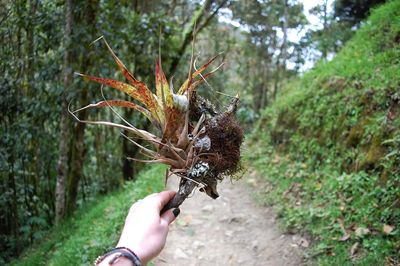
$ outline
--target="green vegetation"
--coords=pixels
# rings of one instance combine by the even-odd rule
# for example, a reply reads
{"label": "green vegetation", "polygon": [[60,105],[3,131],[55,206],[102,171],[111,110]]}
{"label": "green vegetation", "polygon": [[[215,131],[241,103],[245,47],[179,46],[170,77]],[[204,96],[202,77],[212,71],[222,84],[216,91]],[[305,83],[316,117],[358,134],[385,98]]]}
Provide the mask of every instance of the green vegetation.
{"label": "green vegetation", "polygon": [[[278,206],[288,229],[304,228],[322,242],[310,255],[323,254],[322,261],[340,257],[347,261],[350,247],[359,242],[355,261],[368,263],[374,260],[400,260],[392,250],[399,249],[399,158],[400,154],[399,89],[399,0],[395,0],[380,9],[366,22],[361,22],[369,13],[370,8],[385,0],[337,0],[305,5],[306,1],[234,0],[196,0],[74,1],[70,0],[14,1],[0,1],[0,111],[0,264],[5,264],[30,250],[33,254],[24,259],[24,265],[47,264],[72,264],[65,261],[79,258],[76,263],[87,263],[115,237],[131,200],[124,193],[131,189],[132,200],[149,192],[148,187],[158,188],[160,180],[151,184],[156,177],[128,184],[126,190],[120,190],[124,183],[133,181],[144,165],[127,158],[145,158],[140,150],[115,129],[91,126],[74,121],[67,111],[68,105],[72,111],[103,99],[100,87],[72,74],[77,72],[125,81],[103,41],[92,42],[103,36],[136,78],[154,88],[154,63],[160,52],[164,71],[176,89],[188,75],[192,35],[196,31],[195,52],[196,69],[206,60],[224,50],[222,55],[210,69],[225,62],[217,73],[199,87],[199,93],[219,107],[225,106],[236,93],[240,92],[241,104],[238,113],[242,125],[248,133],[259,119],[251,150],[254,164],[278,188],[266,196]],[[108,108],[79,112],[80,120],[103,120],[122,123],[119,115],[135,127],[156,132],[143,117],[130,109],[117,109],[118,115]],[[319,66],[299,80],[299,71],[319,60],[324,60],[336,56],[334,61]],[[130,100],[120,92],[104,87],[104,98]],[[103,224],[96,218],[96,225],[90,217],[99,217],[99,213],[109,219]],[[361,24],[362,29],[352,41],[347,43]],[[113,202],[126,207],[112,211]],[[292,36],[296,31],[302,38],[294,42]],[[352,236],[345,241],[338,241],[347,233]],[[309,13],[314,14],[317,22],[310,20]],[[90,241],[93,234],[100,240]]]}
{"label": "green vegetation", "polygon": [[374,11],[355,36],[331,62],[319,64],[316,68],[299,79],[293,81],[283,89],[273,105],[264,110],[250,142],[248,158],[252,165],[272,184],[272,189],[264,194],[265,202],[276,205],[286,230],[302,231],[314,240],[312,247],[306,254],[320,265],[397,265],[400,261],[399,253],[400,247],[400,48],[400,1],[393,1]]}
{"label": "green vegetation", "polygon": [[107,196],[99,197],[96,201],[81,209],[72,217],[66,220],[61,224],[53,229],[51,233],[40,243],[27,250],[22,257],[10,263],[10,265],[27,265],[31,266],[38,265],[91,265],[96,257],[112,247],[116,244],[126,216],[132,203],[141,198],[151,193],[161,191],[163,187],[163,181],[162,177],[165,170],[164,166],[158,165],[141,172],[136,182],[127,182],[122,189],[115,192]]}

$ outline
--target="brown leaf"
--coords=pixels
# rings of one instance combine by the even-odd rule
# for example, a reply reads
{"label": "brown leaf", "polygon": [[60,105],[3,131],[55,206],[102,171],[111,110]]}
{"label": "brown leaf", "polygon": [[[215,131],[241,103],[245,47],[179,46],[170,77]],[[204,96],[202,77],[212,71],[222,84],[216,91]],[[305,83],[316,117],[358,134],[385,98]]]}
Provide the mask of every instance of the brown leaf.
{"label": "brown leaf", "polygon": [[159,107],[157,102],[154,96],[151,92],[145,85],[141,83],[136,86],[133,86],[116,80],[98,77],[76,73],[77,75],[81,76],[86,79],[108,86],[116,89],[121,91],[125,93],[144,104],[151,113],[154,118],[161,124],[163,124],[162,118],[159,117]]}
{"label": "brown leaf", "polygon": [[344,223],[343,219],[340,218],[337,220],[341,229],[343,233],[343,236],[338,240],[341,241],[348,241],[346,240],[350,239],[351,235],[349,233],[346,229],[344,225]]}
{"label": "brown leaf", "polygon": [[385,234],[389,234],[393,231],[395,227],[393,226],[389,226],[391,225],[384,224],[383,227],[383,231]]}
{"label": "brown leaf", "polygon": [[338,218],[337,220],[342,231],[342,232],[346,233],[346,232],[343,219],[342,218]]}
{"label": "brown leaf", "polygon": [[355,231],[356,236],[358,237],[362,237],[367,235],[370,234],[370,230],[368,228],[362,227],[357,227]]}
{"label": "brown leaf", "polygon": [[347,233],[346,234],[342,236],[339,240],[340,241],[348,241],[346,240],[350,239],[351,235]]}
{"label": "brown leaf", "polygon": [[79,109],[73,112],[78,112],[88,108],[92,108],[113,107],[124,107],[134,109],[140,112],[144,115],[154,124],[158,126],[158,122],[154,119],[149,111],[143,107],[132,102],[127,101],[123,100],[109,100],[105,101],[101,101],[97,103],[93,104],[90,104]]}
{"label": "brown leaf", "polygon": [[357,243],[353,244],[350,250],[350,256],[353,257],[354,257],[358,250],[359,244],[359,242],[355,242]]}
{"label": "brown leaf", "polygon": [[158,99],[161,99],[162,105],[165,109],[167,105],[170,109],[171,108],[173,107],[173,99],[172,94],[170,90],[169,85],[166,78],[161,66],[160,58],[156,63],[156,92]]}
{"label": "brown leaf", "polygon": [[[212,58],[192,74],[183,84],[178,91],[177,95],[178,94],[184,94],[186,91],[190,86],[192,82],[192,80],[202,73],[220,54],[218,54]],[[204,76],[203,77],[204,79]]]}

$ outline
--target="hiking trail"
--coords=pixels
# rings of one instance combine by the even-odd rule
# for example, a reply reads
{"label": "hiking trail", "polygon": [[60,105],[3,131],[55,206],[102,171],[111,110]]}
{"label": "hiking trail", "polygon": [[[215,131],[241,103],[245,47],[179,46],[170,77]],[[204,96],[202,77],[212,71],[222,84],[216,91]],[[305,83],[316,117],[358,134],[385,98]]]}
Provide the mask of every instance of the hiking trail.
{"label": "hiking trail", "polygon": [[[276,222],[276,216],[273,212],[271,207],[263,207],[256,204],[251,196],[253,190],[245,180],[233,181],[226,179],[218,185],[220,197],[214,201],[204,193],[196,191],[194,195],[183,203],[180,208],[181,212],[176,221],[171,225],[165,248],[162,252],[154,261],[155,266],[175,265],[180,266],[231,265],[274,266],[302,265],[301,253],[303,248],[308,246],[308,242],[297,235],[283,234],[278,228]],[[178,187],[178,178],[173,176],[169,179],[168,189],[174,189]]]}

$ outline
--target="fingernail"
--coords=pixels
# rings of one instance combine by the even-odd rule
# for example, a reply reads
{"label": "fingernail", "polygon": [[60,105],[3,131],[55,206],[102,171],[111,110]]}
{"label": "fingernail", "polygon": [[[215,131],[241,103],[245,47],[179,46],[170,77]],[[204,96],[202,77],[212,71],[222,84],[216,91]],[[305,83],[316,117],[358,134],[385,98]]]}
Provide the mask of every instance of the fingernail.
{"label": "fingernail", "polygon": [[174,216],[177,217],[180,213],[180,209],[179,208],[175,208],[173,211]]}

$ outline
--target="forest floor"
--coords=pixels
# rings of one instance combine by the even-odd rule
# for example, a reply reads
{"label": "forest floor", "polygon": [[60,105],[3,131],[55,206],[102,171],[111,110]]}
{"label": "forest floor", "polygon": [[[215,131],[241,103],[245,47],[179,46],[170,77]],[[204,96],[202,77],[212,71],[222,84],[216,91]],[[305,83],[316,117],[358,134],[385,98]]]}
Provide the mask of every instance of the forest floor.
{"label": "forest floor", "polygon": [[[197,191],[192,198],[187,199],[181,207],[181,213],[171,226],[166,245],[163,251],[154,262],[155,266],[174,265],[196,266],[207,265],[258,265],[262,266],[275,265],[302,265],[301,251],[309,244],[306,240],[297,235],[291,235],[283,234],[278,228],[275,215],[271,207],[264,207],[257,205],[251,195],[254,194],[254,179],[236,181],[224,180],[218,187],[220,196],[217,200],[213,200],[203,193]],[[177,188],[177,178],[171,177],[171,181],[168,186],[171,190]],[[248,184],[253,180],[253,188]]]}

